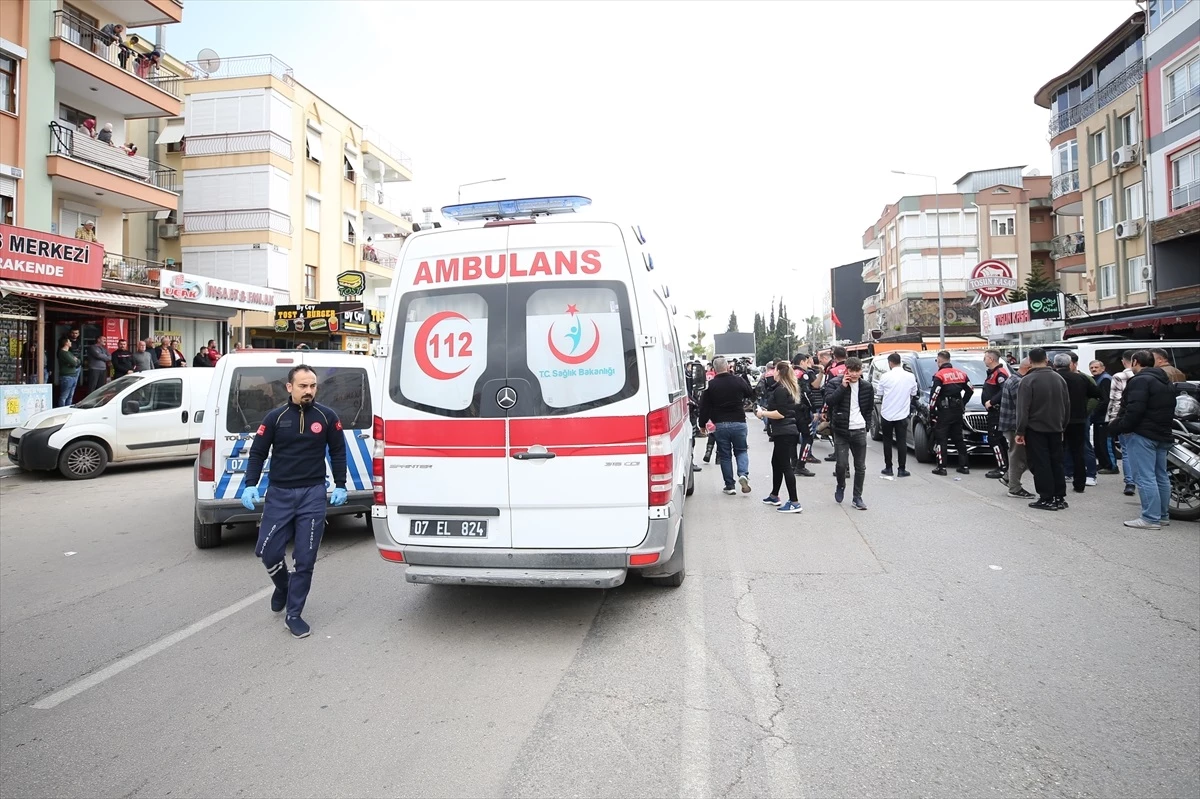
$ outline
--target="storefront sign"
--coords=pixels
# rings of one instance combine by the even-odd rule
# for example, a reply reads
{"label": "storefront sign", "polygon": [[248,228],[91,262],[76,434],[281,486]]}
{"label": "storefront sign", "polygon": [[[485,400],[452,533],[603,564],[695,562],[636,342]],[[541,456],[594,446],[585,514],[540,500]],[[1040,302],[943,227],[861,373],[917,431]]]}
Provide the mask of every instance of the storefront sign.
{"label": "storefront sign", "polygon": [[362,313],[363,305],[359,302],[330,302],[302,305],[276,306],[275,311],[275,319],[274,328],[276,332],[304,332],[338,334],[344,332],[345,318],[347,314]]}
{"label": "storefront sign", "polygon": [[7,225],[0,225],[0,278],[86,289],[100,289],[105,248],[100,244]]}
{"label": "storefront sign", "polygon": [[379,336],[382,326],[384,318],[384,311],[373,308],[370,312],[370,319],[368,323],[368,333],[372,336]]}
{"label": "storefront sign", "polygon": [[1032,333],[1062,327],[1062,323],[1055,319],[1041,319],[1033,318],[1027,300],[983,309],[981,313],[981,333],[990,338],[997,338],[1024,333]]}
{"label": "storefront sign", "polygon": [[1028,298],[1030,317],[1034,319],[1050,319],[1057,320],[1062,318],[1063,306],[1060,293],[1056,292],[1041,292],[1031,293]]}
{"label": "storefront sign", "polygon": [[0,428],[7,429],[19,427],[33,415],[52,407],[52,386],[48,384],[38,385],[7,385],[0,387]]}
{"label": "storefront sign", "polygon": [[275,297],[274,292],[265,288],[163,269],[159,277],[160,296],[165,299],[182,302],[231,307],[245,310],[268,311],[274,309]]}
{"label": "storefront sign", "polygon": [[967,289],[976,293],[972,304],[987,308],[1002,305],[1008,292],[1016,289],[1019,285],[1008,264],[997,260],[986,260],[976,265],[967,282]]}
{"label": "storefront sign", "polygon": [[102,339],[102,344],[110,353],[117,349],[119,341],[124,340],[128,343],[128,337],[129,323],[127,319],[123,318],[105,318],[104,323]]}
{"label": "storefront sign", "polygon": [[361,296],[365,292],[366,282],[366,278],[365,273],[358,271],[346,271],[338,275],[336,279],[338,292],[341,296],[349,298]]}

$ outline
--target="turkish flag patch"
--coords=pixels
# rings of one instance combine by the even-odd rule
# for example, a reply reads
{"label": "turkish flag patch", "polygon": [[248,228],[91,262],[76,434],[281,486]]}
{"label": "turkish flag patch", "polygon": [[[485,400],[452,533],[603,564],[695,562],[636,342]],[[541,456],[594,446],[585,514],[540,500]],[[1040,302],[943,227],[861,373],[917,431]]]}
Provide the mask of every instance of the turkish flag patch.
{"label": "turkish flag patch", "polygon": [[266,429],[265,425],[260,425],[257,431],[257,435],[261,436],[265,434],[266,430]]}
{"label": "turkish flag patch", "polygon": [[339,420],[335,422],[335,429],[338,431],[342,431],[343,427],[340,421],[341,420]]}

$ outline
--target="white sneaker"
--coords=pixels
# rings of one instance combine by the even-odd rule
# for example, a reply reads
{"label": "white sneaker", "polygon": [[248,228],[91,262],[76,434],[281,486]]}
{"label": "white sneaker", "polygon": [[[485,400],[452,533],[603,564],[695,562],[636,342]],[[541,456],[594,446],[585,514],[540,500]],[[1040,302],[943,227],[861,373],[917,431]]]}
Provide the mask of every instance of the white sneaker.
{"label": "white sneaker", "polygon": [[1097,479],[1094,477],[1086,477],[1085,482],[1085,486],[1097,486]]}
{"label": "white sneaker", "polygon": [[1124,522],[1124,526],[1137,529],[1157,530],[1161,529],[1160,525],[1156,523],[1150,523],[1139,517],[1136,519]]}

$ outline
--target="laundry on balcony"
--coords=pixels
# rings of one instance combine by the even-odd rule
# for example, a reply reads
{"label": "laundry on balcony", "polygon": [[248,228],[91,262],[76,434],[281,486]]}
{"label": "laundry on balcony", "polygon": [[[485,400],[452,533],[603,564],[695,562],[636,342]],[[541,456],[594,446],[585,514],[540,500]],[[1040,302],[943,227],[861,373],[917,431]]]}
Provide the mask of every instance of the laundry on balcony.
{"label": "laundry on balcony", "polygon": [[147,183],[151,182],[153,173],[150,160],[143,156],[137,155],[136,147],[112,144],[80,134],[71,128],[56,122],[51,122],[51,155],[64,156],[102,168],[129,178]]}

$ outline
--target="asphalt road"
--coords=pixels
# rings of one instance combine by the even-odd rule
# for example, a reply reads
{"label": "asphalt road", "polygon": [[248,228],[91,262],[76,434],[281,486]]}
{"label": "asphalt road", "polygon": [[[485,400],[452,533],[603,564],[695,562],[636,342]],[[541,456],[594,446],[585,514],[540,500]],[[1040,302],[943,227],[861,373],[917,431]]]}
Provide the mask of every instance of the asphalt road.
{"label": "asphalt road", "polygon": [[267,575],[253,556],[253,530],[237,532],[218,550],[198,551],[191,545],[191,466],[114,470],[92,483],[26,475],[0,479],[0,792],[4,797],[601,796],[773,797],[1020,796],[1196,797],[1200,790],[1200,525],[1179,523],[1154,533],[1121,527],[1137,511],[1111,476],[1060,513],[1037,513],[977,472],[957,482],[915,465],[912,479],[884,481],[877,444],[869,454],[866,513],[834,504],[829,463],[801,482],[803,515],[781,516],[760,505],[769,477],[768,442],[752,428],[752,495],[723,496],[717,467],[705,468],[687,508],[688,577],[682,589],[654,588],[636,580],[609,592],[482,589],[407,585],[398,566],[383,562],[358,521],[336,520],[326,536],[306,614],[315,634],[296,642],[267,608]]}

